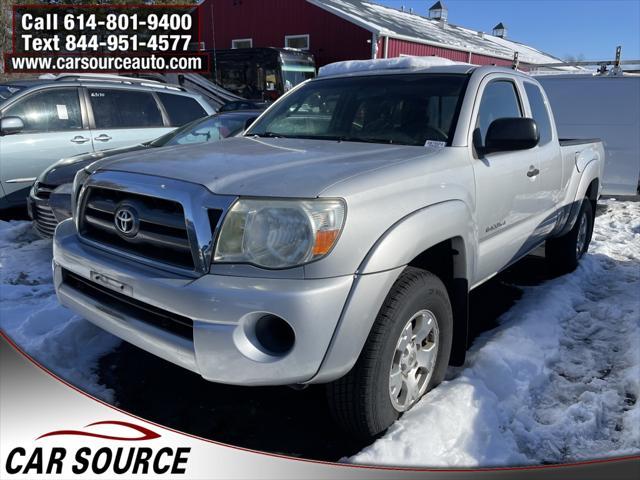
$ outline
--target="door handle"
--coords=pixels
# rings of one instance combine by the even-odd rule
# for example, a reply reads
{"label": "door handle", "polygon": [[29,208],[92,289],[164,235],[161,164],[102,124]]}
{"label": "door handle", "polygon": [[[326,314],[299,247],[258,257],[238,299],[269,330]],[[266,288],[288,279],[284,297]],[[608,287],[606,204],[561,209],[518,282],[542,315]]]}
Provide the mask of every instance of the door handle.
{"label": "door handle", "polygon": [[109,141],[113,138],[111,136],[104,134],[102,134],[94,138],[94,140],[105,142]]}
{"label": "door handle", "polygon": [[90,139],[82,136],[77,135],[79,136],[76,136],[70,140],[72,143],[81,144],[85,143],[90,141]]}
{"label": "door handle", "polygon": [[538,169],[533,166],[532,165],[527,173],[527,176],[530,178],[536,177],[540,173],[539,169]]}

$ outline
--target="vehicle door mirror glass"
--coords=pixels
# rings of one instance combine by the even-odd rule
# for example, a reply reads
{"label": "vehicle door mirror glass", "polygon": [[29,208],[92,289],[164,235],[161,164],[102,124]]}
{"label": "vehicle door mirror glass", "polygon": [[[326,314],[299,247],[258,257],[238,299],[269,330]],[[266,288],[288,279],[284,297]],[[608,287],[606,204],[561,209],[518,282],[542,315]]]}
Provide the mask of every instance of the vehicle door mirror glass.
{"label": "vehicle door mirror glass", "polygon": [[538,127],[534,119],[528,118],[499,118],[491,123],[487,132],[484,148],[484,153],[489,153],[493,152],[523,150],[530,149],[538,145],[540,138]]}
{"label": "vehicle door mirror glass", "polygon": [[24,129],[25,125],[21,118],[13,116],[8,117],[0,119],[0,134],[4,135],[8,135],[18,133]]}

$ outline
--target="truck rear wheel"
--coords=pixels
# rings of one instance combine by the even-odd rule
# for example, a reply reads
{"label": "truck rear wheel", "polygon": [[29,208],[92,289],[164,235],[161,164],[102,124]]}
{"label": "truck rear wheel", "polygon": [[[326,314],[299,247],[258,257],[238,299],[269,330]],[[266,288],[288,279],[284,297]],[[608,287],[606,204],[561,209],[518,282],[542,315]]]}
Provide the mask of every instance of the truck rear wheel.
{"label": "truck rear wheel", "polygon": [[563,274],[572,272],[577,268],[579,261],[587,251],[591,240],[594,222],[593,208],[589,199],[584,198],[576,222],[572,229],[564,235],[560,237],[548,240],[545,246],[545,255],[550,266],[556,273]]}
{"label": "truck rear wheel", "polygon": [[378,315],[357,362],[348,374],[326,386],[330,408],[335,419],[346,431],[357,437],[368,440],[384,432],[402,413],[410,408],[428,391],[442,381],[447,367],[451,348],[453,321],[451,306],[445,285],[434,275],[421,269],[408,267],[395,282]]}

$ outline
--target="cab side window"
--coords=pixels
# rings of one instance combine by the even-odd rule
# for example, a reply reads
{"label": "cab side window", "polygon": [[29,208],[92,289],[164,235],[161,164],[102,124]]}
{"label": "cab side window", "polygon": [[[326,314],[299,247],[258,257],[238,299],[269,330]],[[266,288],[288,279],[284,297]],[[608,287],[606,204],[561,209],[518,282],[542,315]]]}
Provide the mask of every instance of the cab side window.
{"label": "cab side window", "polygon": [[531,109],[533,118],[537,124],[540,136],[540,140],[539,145],[543,145],[551,141],[552,137],[552,131],[549,111],[545,102],[541,91],[537,86],[529,82],[525,82],[524,85]]}
{"label": "cab side window", "polygon": [[485,87],[477,118],[475,136],[474,141],[484,147],[487,132],[491,123],[495,120],[501,118],[507,118],[522,117],[522,111],[516,88],[513,82],[506,80],[498,80],[490,83]]}
{"label": "cab side window", "polygon": [[162,116],[153,94],[146,92],[109,89],[89,89],[89,95],[95,121],[96,128],[100,129],[121,128],[141,128],[164,127]]}
{"label": "cab side window", "polygon": [[82,118],[78,92],[76,88],[64,89],[51,89],[30,95],[7,109],[3,116],[15,116],[21,118],[25,126],[21,133],[52,132],[82,129]]}

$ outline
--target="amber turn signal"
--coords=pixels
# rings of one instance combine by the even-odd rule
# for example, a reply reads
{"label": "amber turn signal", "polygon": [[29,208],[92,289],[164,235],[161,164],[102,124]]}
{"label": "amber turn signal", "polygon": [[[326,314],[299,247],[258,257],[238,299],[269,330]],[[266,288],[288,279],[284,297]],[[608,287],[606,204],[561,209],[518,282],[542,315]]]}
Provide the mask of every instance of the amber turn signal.
{"label": "amber turn signal", "polygon": [[330,251],[336,240],[339,234],[339,230],[325,230],[323,231],[318,231],[316,235],[315,243],[313,247],[312,253],[314,256],[319,255],[324,255]]}

